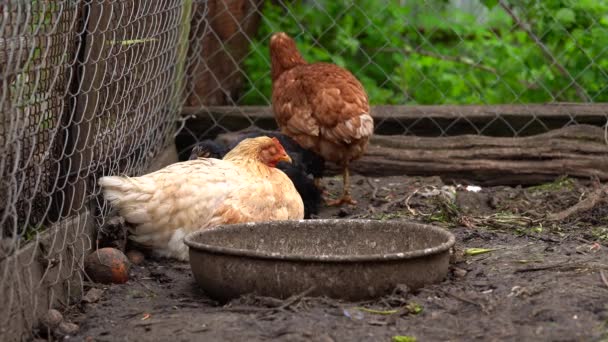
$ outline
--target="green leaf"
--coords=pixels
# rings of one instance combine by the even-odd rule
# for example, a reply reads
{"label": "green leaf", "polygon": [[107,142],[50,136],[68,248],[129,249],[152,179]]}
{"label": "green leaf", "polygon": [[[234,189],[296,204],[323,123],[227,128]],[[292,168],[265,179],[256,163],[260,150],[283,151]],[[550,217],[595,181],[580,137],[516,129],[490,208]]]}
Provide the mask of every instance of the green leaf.
{"label": "green leaf", "polygon": [[401,335],[397,335],[392,337],[392,342],[416,342],[417,340],[416,338],[412,336]]}
{"label": "green leaf", "polygon": [[[513,20],[500,6],[498,0],[470,0],[476,9],[481,5],[489,9],[485,20],[472,16],[469,10],[458,11],[451,16],[455,20],[446,20],[448,4],[447,0],[430,0],[434,5],[422,6],[416,1],[389,1],[381,12],[377,10],[377,0],[360,0],[354,8],[350,2],[323,0],[272,3],[267,1],[263,10],[263,20],[243,65],[247,79],[239,104],[268,104],[271,94],[268,37],[272,32],[280,30],[296,36],[298,47],[309,62],[333,62],[355,73],[367,90],[371,104],[494,104],[515,101],[525,103],[549,101],[556,94],[560,94],[560,101],[578,101],[577,93],[569,88],[567,79],[559,76],[530,37],[520,29],[513,30]],[[560,59],[570,73],[580,75],[578,81],[597,102],[608,102],[608,92],[605,88],[605,75],[608,69],[608,60],[605,48],[608,44],[608,2],[593,0],[550,0],[546,1],[517,1],[517,6],[535,32],[543,32],[542,41],[552,50],[560,52]],[[488,69],[480,69],[471,61],[479,62]],[[144,43],[133,41],[119,42],[119,44]],[[34,22],[42,22],[42,17]]]}
{"label": "green leaf", "polygon": [[572,9],[566,8],[562,8],[555,14],[555,18],[561,23],[564,25],[568,25],[573,23],[576,21],[576,17],[575,13]]}
{"label": "green leaf", "polygon": [[377,310],[361,307],[357,307],[354,309],[368,313],[382,315],[390,315],[394,314],[398,312],[398,310]]}
{"label": "green leaf", "polygon": [[406,307],[411,314],[418,314],[422,312],[423,311],[423,307],[421,305],[414,302],[411,302],[407,304]]}
{"label": "green leaf", "polygon": [[492,9],[493,8],[497,5],[499,1],[497,0],[481,0],[481,3],[487,7],[488,9]]}
{"label": "green leaf", "polygon": [[497,249],[493,249],[475,248],[468,248],[467,250],[466,248],[465,254],[468,255],[473,256],[481,254],[489,253],[496,250]]}

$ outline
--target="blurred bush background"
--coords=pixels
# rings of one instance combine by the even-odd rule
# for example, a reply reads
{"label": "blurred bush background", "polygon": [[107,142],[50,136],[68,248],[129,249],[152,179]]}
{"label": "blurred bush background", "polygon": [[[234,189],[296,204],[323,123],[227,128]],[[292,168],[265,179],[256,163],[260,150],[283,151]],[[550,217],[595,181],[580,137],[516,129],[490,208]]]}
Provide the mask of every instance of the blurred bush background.
{"label": "blurred bush background", "polygon": [[248,80],[237,103],[255,105],[269,103],[270,91],[268,38],[274,31],[284,31],[296,37],[298,46],[308,61],[332,62],[347,68],[357,75],[368,91],[372,104],[479,104],[569,102],[604,102],[608,100],[608,0],[489,1],[470,0],[386,1],[364,0],[355,1],[300,0],[289,2],[265,1],[259,29],[251,44],[251,49],[243,65]]}

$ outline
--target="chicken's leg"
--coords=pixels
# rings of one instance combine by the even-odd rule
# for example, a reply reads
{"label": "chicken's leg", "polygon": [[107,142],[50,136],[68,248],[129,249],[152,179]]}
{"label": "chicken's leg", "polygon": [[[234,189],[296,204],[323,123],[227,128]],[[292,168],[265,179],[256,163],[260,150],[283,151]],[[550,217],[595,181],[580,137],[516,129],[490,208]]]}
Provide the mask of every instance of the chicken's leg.
{"label": "chicken's leg", "polygon": [[325,202],[329,206],[338,206],[344,204],[351,204],[353,205],[358,203],[354,200],[353,200],[350,194],[350,176],[348,166],[348,164],[344,166],[343,173],[343,190],[342,197],[336,200],[329,200]]}

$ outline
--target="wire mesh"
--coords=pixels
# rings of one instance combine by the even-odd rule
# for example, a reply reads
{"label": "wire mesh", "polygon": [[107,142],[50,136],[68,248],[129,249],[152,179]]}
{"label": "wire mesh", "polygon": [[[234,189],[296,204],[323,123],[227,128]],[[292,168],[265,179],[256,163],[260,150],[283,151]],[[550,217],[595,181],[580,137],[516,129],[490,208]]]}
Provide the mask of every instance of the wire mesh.
{"label": "wire mesh", "polygon": [[[331,62],[347,68],[361,81],[368,93],[372,105],[409,105],[377,112],[376,124],[396,134],[443,136],[468,133],[507,136],[519,136],[544,132],[553,128],[580,123],[576,110],[563,107],[557,111],[570,111],[566,117],[547,119],[534,107],[485,109],[483,118],[473,118],[472,113],[481,109],[453,106],[448,114],[437,115],[425,105],[552,104],[602,102],[608,101],[608,72],[607,53],[608,21],[604,15],[608,9],[607,2],[539,1],[430,0],[424,1],[394,0],[333,1],[327,0],[270,1],[240,0],[221,2],[200,2],[193,21],[189,59],[190,75],[186,106],[199,107],[197,116],[213,124],[202,132],[183,132],[191,142],[235,128],[226,116],[241,116],[251,124],[259,124],[263,115],[257,115],[246,105],[265,106],[270,105],[271,85],[268,42],[272,32],[285,31],[296,39],[299,50],[308,62]],[[517,122],[504,119],[509,114],[523,117]],[[602,108],[595,113],[604,117],[608,112]],[[219,110],[213,106],[235,107],[230,110]]]}
{"label": "wire mesh", "polygon": [[188,1],[176,0],[149,1],[145,0],[125,1],[118,0],[68,1],[35,0],[31,1],[0,1],[0,204],[0,285],[3,308],[0,317],[0,341],[19,339],[20,334],[32,328],[37,316],[53,305],[67,305],[81,293],[83,281],[81,273],[85,254],[95,242],[90,238],[95,226],[102,225],[107,208],[99,196],[96,180],[103,175],[137,175],[146,171],[152,159],[173,140],[183,84],[184,62],[190,16]]}
{"label": "wire mesh", "polygon": [[[136,175],[146,172],[151,160],[175,138],[177,120],[189,142],[252,125],[268,128],[273,125],[270,103],[271,87],[268,42],[272,32],[285,31],[294,37],[302,54],[310,62],[333,62],[348,69],[361,80],[375,108],[376,127],[390,133],[441,136],[464,133],[518,136],[608,115],[604,107],[588,110],[584,118],[562,102],[602,103],[608,101],[608,5],[605,1],[461,0],[381,0],[341,1],[319,0],[270,1],[258,0],[64,0],[0,1],[0,290],[0,301],[6,304],[0,315],[0,340],[6,340],[21,327],[31,328],[36,315],[58,302],[66,304],[82,290],[82,257],[94,242],[88,238],[103,222],[108,209],[99,197],[96,178],[108,174]],[[185,113],[196,113],[205,125],[192,131],[178,115],[183,104]],[[425,107],[421,105],[508,104],[522,107]],[[552,110],[526,106],[532,103],[552,103]],[[559,120],[553,113],[559,107]]]}

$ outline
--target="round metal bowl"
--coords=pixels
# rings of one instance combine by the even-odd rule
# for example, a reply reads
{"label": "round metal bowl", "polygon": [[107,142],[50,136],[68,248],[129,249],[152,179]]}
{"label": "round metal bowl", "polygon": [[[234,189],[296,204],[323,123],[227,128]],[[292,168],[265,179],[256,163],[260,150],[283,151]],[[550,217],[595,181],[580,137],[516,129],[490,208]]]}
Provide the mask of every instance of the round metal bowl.
{"label": "round metal bowl", "polygon": [[400,283],[413,289],[442,280],[448,272],[450,250],[455,240],[451,233],[439,227],[404,221],[340,220],[303,220],[299,221],[281,221],[228,225],[192,233],[186,236],[185,242],[189,247],[190,264],[196,281],[209,296],[221,300],[226,300],[250,293],[266,296],[284,298],[312,289],[309,295],[354,300],[370,299],[390,293]]}

